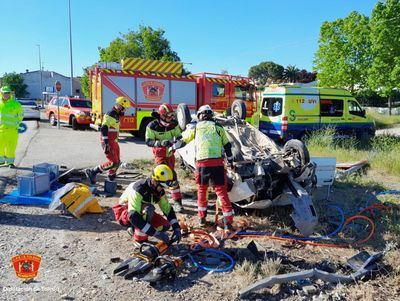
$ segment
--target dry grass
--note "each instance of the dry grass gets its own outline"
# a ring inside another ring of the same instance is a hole
[[[281,259],[266,259],[266,260],[255,263],[245,259],[242,263],[237,265],[234,271],[235,277],[240,277],[241,281],[241,287],[244,288],[260,280],[270,276],[277,275],[281,269],[282,265],[281,264]]]
[[[237,265],[234,271],[235,278],[236,277],[240,277],[241,281],[241,284],[242,288],[246,287],[252,284],[256,281],[257,277],[256,278],[257,265],[256,265],[250,261],[246,260],[245,259],[242,263]]]

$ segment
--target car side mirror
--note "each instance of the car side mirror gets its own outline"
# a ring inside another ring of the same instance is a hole
[[[65,105],[62,107],[66,108],[69,108],[69,105]]]
[[[366,115],[366,110],[364,108],[362,111],[362,116],[365,117]]]

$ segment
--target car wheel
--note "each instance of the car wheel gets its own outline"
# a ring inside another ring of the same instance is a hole
[[[55,116],[52,112],[49,117],[49,123],[53,126],[54,126],[58,123],[57,122],[55,118]]]
[[[179,126],[182,129],[180,130],[185,130],[188,123],[189,124],[191,121],[191,116],[190,111],[187,105],[187,104],[182,103],[178,105],[177,110],[177,119]]]
[[[244,120],[246,117],[246,107],[243,101],[238,99],[237,99],[232,103],[231,108],[231,112],[232,116],[237,117]]]
[[[79,125],[75,116],[73,116],[71,117],[71,121],[72,129],[74,130],[78,130],[79,126]]]
[[[286,158],[289,158],[289,162],[294,163],[298,163],[296,164],[289,164],[290,166],[294,168],[295,176],[299,176],[303,171],[304,167],[310,162],[310,157],[309,152],[306,146],[302,141],[295,139],[291,139],[285,143],[283,150]]]
[[[145,139],[145,135],[147,126],[153,119],[154,118],[144,118],[141,122],[140,127],[138,133],[138,137],[142,139]]]

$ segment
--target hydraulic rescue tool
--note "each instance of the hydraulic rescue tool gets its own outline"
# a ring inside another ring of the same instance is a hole
[[[121,263],[114,271],[113,273],[124,277],[124,279],[131,279],[136,276],[146,274],[152,269],[155,259],[166,252],[172,243],[167,244],[163,242],[159,242],[155,245],[144,242],[140,247],[139,252],[133,253],[130,258]]]

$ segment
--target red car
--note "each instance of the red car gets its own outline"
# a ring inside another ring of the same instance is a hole
[[[51,125],[55,126],[58,121],[58,105],[59,103],[59,107],[60,123],[63,124],[71,125],[73,130],[77,130],[81,126],[89,126],[91,122],[91,117],[90,115],[92,106],[92,102],[89,100],[78,98],[66,96],[58,97],[58,102],[57,104],[57,97],[53,97],[49,103],[46,109],[46,114],[48,118]]]

